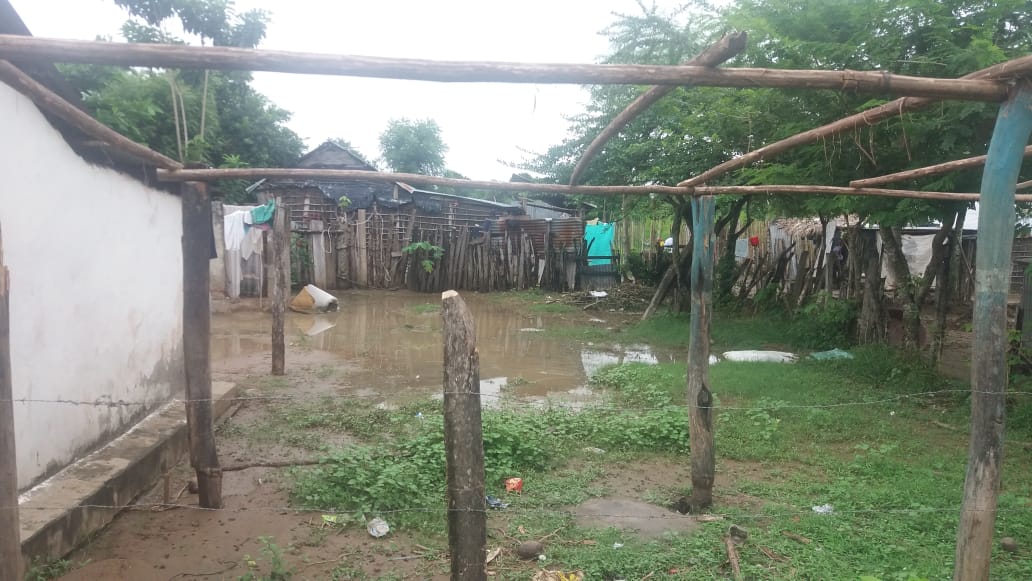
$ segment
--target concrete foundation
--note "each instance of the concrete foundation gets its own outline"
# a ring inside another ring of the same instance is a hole
[[[149,415],[126,433],[97,451],[74,463],[19,497],[22,551],[27,563],[35,557],[54,559],[68,554],[91,535],[111,522],[118,512],[155,484],[164,473],[184,459],[188,452],[188,435],[184,403],[172,402]],[[216,418],[226,412],[240,391],[234,383],[212,382]]]

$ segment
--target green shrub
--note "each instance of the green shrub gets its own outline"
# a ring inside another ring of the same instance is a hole
[[[794,344],[811,349],[826,349],[848,347],[854,343],[858,310],[856,304],[851,301],[833,299],[825,293],[820,293],[811,301],[796,310],[787,332]]]

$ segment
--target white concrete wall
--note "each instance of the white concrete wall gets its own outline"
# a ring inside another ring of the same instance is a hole
[[[145,406],[102,406],[28,402],[14,404],[19,485],[23,489],[121,433],[158,404],[183,389],[181,210],[179,197],[152,188],[113,170],[89,164],[77,155],[30,101],[0,82],[0,164],[4,171],[0,190],[0,211],[4,256],[11,275],[11,352],[14,398],[112,402],[142,402]]]

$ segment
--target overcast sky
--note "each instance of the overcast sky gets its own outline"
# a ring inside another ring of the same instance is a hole
[[[614,20],[613,12],[630,13],[640,11],[635,0],[348,0],[236,0],[237,11],[260,7],[272,13],[264,48],[329,53],[438,59],[594,63],[607,52],[607,40],[598,33]],[[500,162],[519,162],[524,156],[520,148],[540,153],[563,139],[567,125],[562,116],[580,113],[588,95],[578,86],[547,85],[454,84],[261,73],[255,74],[255,87],[294,116],[289,125],[312,148],[331,136],[346,138],[368,157],[379,157],[378,137],[391,118],[433,118],[438,122],[449,149],[447,166],[473,179],[508,179],[513,171]],[[14,6],[35,36],[93,39],[97,34],[116,38],[127,15],[110,0],[13,0]],[[657,0],[657,5],[678,5],[678,0]]]

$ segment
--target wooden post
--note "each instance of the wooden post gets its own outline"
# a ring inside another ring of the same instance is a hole
[[[361,288],[367,288],[370,284],[368,272],[368,257],[367,244],[366,221],[366,212],[363,208],[356,211],[356,228],[357,270],[356,279]]]
[[[473,319],[466,305],[455,290],[442,292],[442,311],[444,342],[444,416],[448,497],[448,533],[451,558],[451,580],[486,580],[486,520],[484,459],[479,382],[479,355],[476,344]]]
[[[971,431],[967,471],[956,546],[954,581],[989,580],[990,561],[1000,482],[1005,420],[1005,399],[1008,376],[1007,354],[1008,348],[1007,307],[1013,238],[1015,188],[1022,162],[1023,151],[1032,133],[1032,87],[1026,82],[1000,110],[990,144],[981,186],[982,198],[979,215],[976,267],[976,287],[973,324],[972,397]]]
[[[10,355],[9,274],[3,260],[2,236],[0,239],[0,579],[22,579],[22,558],[20,542],[20,523],[18,507],[18,490],[13,401],[13,387]]]
[[[712,303],[712,285],[714,269],[714,244],[715,198],[711,197],[692,199],[693,233],[693,257],[691,265],[691,302],[690,339],[688,361],[688,397],[692,493],[690,502],[692,512],[696,513],[712,506],[712,491],[715,474],[715,458],[713,432],[712,397],[708,384],[709,380],[710,326]]]
[[[206,508],[222,508],[222,474],[217,455],[214,436],[212,393],[210,363],[210,321],[209,266],[212,231],[211,205],[206,183],[184,182],[181,188],[183,233],[182,238],[183,270],[183,334],[186,394],[186,409],[189,434],[191,466],[196,470],[200,506]]]
[[[1020,344],[1023,349],[1029,349],[1032,345],[1032,263],[1026,262],[1020,263],[1025,268],[1021,299],[1021,329]]]
[[[272,243],[272,271],[271,294],[272,329],[272,375],[285,375],[285,318],[290,286],[290,231],[287,219],[287,209],[282,206],[282,198],[277,198],[273,222],[273,231],[270,239]]]

